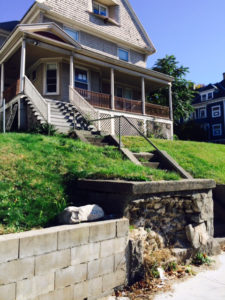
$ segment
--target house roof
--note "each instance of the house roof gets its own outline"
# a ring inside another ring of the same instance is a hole
[[[213,99],[217,99],[223,97],[225,97],[225,80],[221,80],[223,81],[213,84],[211,84],[211,83],[206,86],[203,87],[196,90],[196,96],[193,101],[193,104],[196,104],[201,102],[201,99],[200,94],[204,92],[211,91],[209,90],[214,90],[214,95]]]
[[[10,32],[16,27],[19,22],[20,21],[11,21],[7,22],[4,22],[0,23],[0,29]]]

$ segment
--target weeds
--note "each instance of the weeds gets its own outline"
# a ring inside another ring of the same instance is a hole
[[[212,260],[205,254],[200,252],[196,254],[192,260],[192,264],[198,266],[206,264],[206,265],[210,265],[212,262]]]

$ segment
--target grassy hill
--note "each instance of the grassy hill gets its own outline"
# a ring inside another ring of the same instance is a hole
[[[225,184],[225,145],[216,144],[210,143],[196,142],[186,141],[172,141],[156,139],[151,139],[159,149],[167,151],[184,169],[190,173],[196,178],[205,178],[214,179],[218,183]],[[134,152],[146,152],[153,151],[153,149],[143,138],[139,137],[124,137],[123,140],[124,145]]]
[[[135,165],[129,161],[123,159],[122,155],[113,147],[100,148],[67,138],[60,136],[51,137],[40,135],[10,133],[4,135],[0,133],[0,234],[8,232],[27,230],[44,226],[47,222],[65,208],[69,200],[66,193],[66,182],[71,179],[81,178],[141,180],[139,181],[152,180],[174,180],[179,179],[178,175]]]

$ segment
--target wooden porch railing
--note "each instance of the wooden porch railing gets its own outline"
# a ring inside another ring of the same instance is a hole
[[[78,88],[74,89],[94,107],[110,109],[111,108],[111,104],[110,100],[111,96],[109,94],[105,94],[86,90]],[[119,97],[115,96],[115,110],[133,113],[138,114],[143,114],[142,109],[142,101],[140,100],[133,100]],[[145,111],[146,115],[150,116],[166,118],[170,119],[169,108],[170,107],[158,105],[156,104],[146,103],[145,106]]]
[[[17,80],[3,92],[3,96],[7,104],[10,100],[11,100],[17,95],[20,93],[20,81],[19,79]]]
[[[110,108],[110,95],[86,90],[78,88],[75,88],[76,91],[92,105],[96,107],[103,108],[111,109]]]
[[[145,107],[146,113],[146,115],[158,117],[168,118],[169,120],[170,116],[170,112],[169,107],[165,106],[158,105],[156,104],[146,103]]]
[[[128,99],[115,96],[115,108],[116,110],[130,112],[135,113],[142,114],[142,103],[141,101],[133,100]]]

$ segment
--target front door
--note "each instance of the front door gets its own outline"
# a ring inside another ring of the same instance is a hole
[[[81,69],[76,68],[75,71],[75,87],[78,88],[86,90],[88,90],[88,74],[87,70]]]

